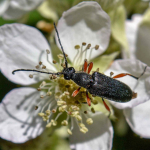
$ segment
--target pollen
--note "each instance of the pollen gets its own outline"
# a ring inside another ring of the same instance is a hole
[[[72,97],[72,92],[73,94],[74,90],[78,89],[78,85],[76,84],[71,80],[65,80],[62,74],[61,76],[60,76],[56,78],[52,78],[50,79],[51,81],[50,82],[46,81],[43,81],[40,85],[38,89],[39,93],[40,92],[47,90],[46,94],[45,95],[43,94],[40,96],[41,100],[40,104],[41,103],[44,101],[46,101],[42,108],[41,107],[41,112],[37,114],[43,119],[43,121],[47,122],[46,128],[50,128],[52,126],[57,126],[57,122],[59,117],[64,113],[68,115],[67,116],[65,120],[61,121],[60,125],[61,124],[63,126],[70,126],[70,121],[74,118],[78,124],[79,130],[80,132],[84,133],[84,134],[88,132],[88,128],[83,123],[83,116],[88,115],[89,107],[87,104],[87,109],[85,114],[85,110],[82,110],[82,105],[85,105],[86,99],[86,90],[83,88],[81,88],[79,93],[74,97]],[[91,125],[93,122],[93,120],[87,116],[88,119],[86,121],[87,124]],[[97,104],[98,102],[91,97],[93,96],[89,94],[89,96],[91,99],[93,104]],[[71,135],[72,135],[72,125],[71,128],[67,130],[68,134]],[[56,113],[55,117],[54,118],[53,114]],[[39,107],[40,107],[40,105],[36,105]],[[94,110],[90,111],[93,112],[93,111]]]
[[[80,49],[80,46],[79,45],[75,45],[75,49]]]

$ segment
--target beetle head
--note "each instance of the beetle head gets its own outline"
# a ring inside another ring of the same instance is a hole
[[[72,67],[68,67],[70,68],[64,68],[63,72],[64,76],[64,79],[68,80],[72,79],[72,75],[75,73],[75,69]]]

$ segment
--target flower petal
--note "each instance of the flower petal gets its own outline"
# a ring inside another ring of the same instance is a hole
[[[120,109],[129,108],[131,108],[139,104],[149,100],[150,96],[150,67],[147,67],[145,73],[137,80],[129,76],[121,77],[123,78],[119,78],[116,80],[119,80],[123,82],[129,86],[133,91],[137,93],[137,98],[131,100],[131,101],[124,103],[120,103],[112,101],[109,102],[114,105],[116,107]],[[108,75],[109,77],[110,72],[114,72],[114,76],[115,75],[122,73],[129,73],[137,77],[139,77],[143,72],[146,65],[146,64],[143,63],[137,60],[131,60],[127,59],[125,60],[120,60],[114,61],[114,62],[110,68],[106,71],[106,75]]]
[[[73,134],[70,138],[71,147],[75,147],[76,150],[81,150],[85,149],[87,150],[91,150],[91,148],[95,150],[105,149],[106,150],[110,150],[112,148],[113,130],[110,120],[103,114],[98,113],[92,117],[93,121],[93,124],[91,125],[87,125],[87,127],[89,131],[85,134],[84,134],[80,132],[78,127],[76,123],[76,125],[73,130]]]
[[[135,51],[136,58],[140,60],[150,66],[150,58],[149,60],[150,56],[149,58],[150,54],[150,48],[149,50],[150,44],[150,19],[149,21],[150,15],[150,9],[148,9],[148,10],[145,14],[143,18],[143,20],[139,27],[137,35],[136,43],[135,48],[136,46],[136,53]]]
[[[11,0],[8,8],[6,12],[4,13],[3,18],[6,19],[17,19],[21,17],[26,13],[34,9],[41,4],[44,0],[35,0],[37,1],[33,0],[20,0],[22,1],[16,0],[12,0],[12,2]]]
[[[38,66],[39,61],[42,61],[44,65],[49,66],[54,70],[50,64],[46,61],[46,49],[50,49],[50,48],[46,40],[42,34],[36,29],[32,27],[26,26],[28,25],[18,24],[12,24],[10,25],[5,25],[1,27],[0,28],[0,48],[1,54],[0,58],[1,66],[0,64],[1,72],[11,81],[20,84],[26,85],[34,83],[40,80],[35,78],[31,79],[27,76],[33,72],[19,72],[15,74],[17,75],[12,75],[12,71],[16,69],[34,69],[37,64]],[[52,61],[52,57],[50,57],[51,59]]]
[[[0,16],[6,11],[8,7],[10,2],[8,1],[10,0],[1,0],[0,3]]]
[[[100,46],[99,50],[93,50],[91,57],[91,59],[101,54],[105,51],[107,47],[109,42],[110,32],[110,20],[109,16],[105,13],[97,2],[93,2],[89,1],[91,2],[82,2],[68,10],[69,11],[64,12],[61,18],[58,22],[58,26],[57,26],[61,41],[65,51],[69,56],[70,60],[73,61],[76,51],[74,48],[75,45],[80,45],[83,43],[81,42],[86,42],[88,44],[90,43],[92,48],[96,45]],[[90,55],[90,51],[88,49],[87,54],[88,57]],[[56,38],[58,46],[61,47],[59,46],[57,38]]]
[[[138,28],[140,23],[142,19],[142,15],[141,15],[136,14],[132,16],[132,20],[127,20],[125,23],[126,33],[128,41],[129,46],[130,58],[130,59],[134,59],[136,58],[135,54],[136,48],[136,41]],[[127,58],[127,56],[125,52],[123,50],[123,58]]]
[[[12,142],[17,143],[23,143],[29,140],[30,139],[34,138],[41,134],[44,128],[42,126],[42,121],[40,117],[37,117],[37,111],[34,110],[35,105],[37,98],[38,96],[39,98],[39,93],[35,90],[37,89],[29,88],[18,88],[9,92],[4,98],[0,105],[0,115],[1,113],[0,122],[0,137]]]
[[[144,103],[132,108],[133,109],[126,109],[124,110],[124,114],[128,123],[133,131],[137,134],[144,138],[150,138],[150,116],[149,118],[150,110],[150,101],[148,101]]]

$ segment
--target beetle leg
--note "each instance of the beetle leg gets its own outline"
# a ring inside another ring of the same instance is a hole
[[[90,62],[88,65],[88,74],[89,74],[93,67],[93,62]]]
[[[126,73],[122,73],[115,76],[112,78],[118,78],[123,77],[127,75],[128,75],[138,80],[141,76],[145,73],[147,66],[145,66],[144,70],[140,76],[138,77],[136,77],[130,74]]]
[[[87,90],[86,93],[87,103],[90,107],[91,105],[91,100],[88,95],[88,94]]]
[[[88,65],[87,60],[85,60],[84,65],[83,71],[86,72],[87,68]]]
[[[136,79],[138,79],[138,77],[136,77],[130,74],[126,73],[123,73],[119,74],[113,77],[115,79],[116,78],[120,78],[125,76],[128,75]]]
[[[81,88],[80,86],[79,88],[72,93],[72,96],[75,97],[79,92]]]
[[[102,97],[102,100],[105,107],[109,112],[109,116],[108,117],[110,116],[111,112],[109,107],[106,103]]]

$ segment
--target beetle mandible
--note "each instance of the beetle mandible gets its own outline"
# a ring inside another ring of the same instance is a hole
[[[55,30],[57,35],[60,46],[65,60],[65,66],[62,72],[53,73],[51,72],[47,72],[31,69],[19,69],[15,70],[12,72],[13,74],[18,71],[30,71],[43,73],[48,74],[58,75],[62,74],[64,75],[64,79],[69,80],[73,80],[78,86],[79,84],[79,88],[72,93],[72,96],[75,97],[79,92],[81,88],[81,87],[86,88],[86,95],[87,103],[90,107],[91,105],[91,101],[88,95],[88,91],[92,95],[101,97],[104,105],[106,109],[110,112],[110,110],[107,104],[105,103],[104,98],[117,102],[124,103],[122,102],[127,102],[137,97],[137,93],[133,92],[129,86],[124,83],[120,81],[116,80],[116,78],[120,78],[125,76],[128,75],[136,79],[139,79],[139,77],[136,77],[128,73],[122,73],[112,77],[113,73],[110,73],[110,77],[98,72],[95,72],[91,75],[89,74],[92,69],[93,65],[93,64],[91,61],[88,65],[87,60],[84,61],[83,70],[82,72],[76,72],[74,68],[72,67],[68,67],[68,64],[64,50],[59,37],[59,34],[56,27],[55,22],[54,24]],[[139,76],[141,77],[144,73],[146,69],[147,65],[144,69],[143,73]]]

